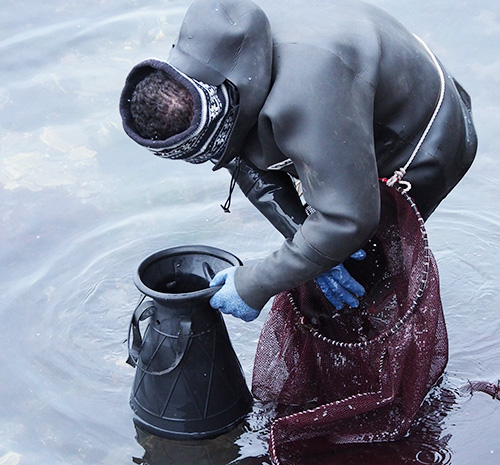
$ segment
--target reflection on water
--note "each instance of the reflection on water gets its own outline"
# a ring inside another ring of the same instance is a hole
[[[134,463],[149,465],[215,465],[222,464],[255,465],[270,465],[270,461],[267,456],[268,438],[267,432],[269,420],[273,413],[272,406],[257,404],[244,422],[239,425],[233,430],[212,440],[178,441],[159,438],[144,432],[138,428],[136,430],[138,443],[144,448],[144,455],[134,458]]]
[[[247,262],[263,256],[279,244],[280,238],[239,194],[235,196],[231,215],[224,215],[219,206],[225,199],[229,180],[225,173],[212,173],[209,166],[191,166],[157,159],[132,144],[122,132],[117,108],[119,93],[130,67],[148,57],[165,57],[175,36],[189,0],[154,0],[145,4],[137,0],[57,0],[45,4],[32,0],[4,0],[0,20],[0,212],[1,314],[0,343],[2,370],[0,381],[0,464],[93,464],[168,463],[188,454],[196,464],[267,464],[267,427],[272,414],[266,407],[257,406],[242,427],[212,442],[180,446],[135,434],[128,399],[134,372],[126,363],[126,333],[131,312],[140,298],[131,278],[142,258],[157,250],[176,245],[205,244],[229,250]],[[479,155],[471,172],[428,223],[431,244],[440,265],[442,292],[450,339],[450,361],[445,379],[424,404],[420,418],[407,438],[396,443],[347,448],[335,456],[323,458],[321,464],[434,463],[461,465],[498,463],[499,406],[485,394],[459,395],[459,388],[469,379],[499,379],[498,292],[500,252],[499,159],[498,125],[500,120],[499,71],[500,7],[487,0],[463,0],[458,9],[452,0],[417,1],[371,0],[389,10],[425,39],[472,95],[480,142]],[[249,381],[255,348],[265,313],[257,321],[247,324],[227,318],[228,329]]]

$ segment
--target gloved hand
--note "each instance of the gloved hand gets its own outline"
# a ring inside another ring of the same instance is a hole
[[[237,292],[234,280],[234,275],[237,267],[230,267],[218,272],[211,281],[209,285],[211,287],[217,286],[223,284],[223,287],[217,292],[213,296],[210,301],[210,305],[215,308],[226,314],[230,314],[247,322],[249,322],[257,318],[260,314],[260,310],[256,310],[248,306],[241,298]]]
[[[346,269],[342,263],[314,279],[329,301],[334,305],[337,310],[341,310],[346,304],[352,307],[356,307],[360,304],[357,297],[363,296],[365,292],[364,287],[355,280]],[[361,248],[350,257],[357,260],[362,260],[366,257],[366,253]]]

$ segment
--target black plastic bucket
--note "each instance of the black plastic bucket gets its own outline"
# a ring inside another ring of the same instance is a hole
[[[247,415],[252,405],[252,397],[246,383],[241,366],[233,349],[221,313],[210,306],[209,299],[220,287],[208,288],[211,278],[219,271],[230,266],[241,265],[240,260],[228,252],[208,246],[182,246],[159,251],[143,260],[134,277],[135,284],[145,296],[145,300],[135,309],[130,326],[129,363],[137,367],[130,401],[136,425],[155,435],[172,439],[198,439],[215,437],[232,429]],[[142,334],[140,328],[140,322],[148,318],[149,322]]]

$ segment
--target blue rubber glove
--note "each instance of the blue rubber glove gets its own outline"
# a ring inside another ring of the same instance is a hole
[[[359,303],[358,297],[363,296],[365,292],[364,287],[355,280],[346,269],[342,263],[314,279],[329,301],[334,305],[337,310],[341,310],[346,304],[352,307],[357,307]],[[361,248],[350,257],[357,260],[362,260],[366,257],[366,253]]]
[[[247,305],[241,298],[237,292],[234,280],[234,275],[237,267],[230,267],[218,272],[211,281],[209,285],[211,287],[217,286],[223,284],[223,287],[217,292],[213,296],[210,301],[210,305],[214,308],[218,309],[223,313],[230,314],[247,322],[249,322],[257,318],[260,314],[260,310],[256,310]]]

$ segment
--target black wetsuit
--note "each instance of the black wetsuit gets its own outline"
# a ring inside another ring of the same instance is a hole
[[[217,86],[227,78],[237,86],[240,97],[240,115],[226,154],[216,165],[234,171],[236,155],[242,160],[237,181],[247,196],[286,237],[282,247],[257,263],[239,268],[235,276],[237,290],[245,302],[254,308],[261,308],[272,295],[311,279],[341,262],[365,244],[376,228],[379,218],[379,177],[387,177],[406,163],[428,124],[439,100],[441,85],[440,75],[431,55],[418,39],[387,13],[374,6],[355,0],[262,0],[261,7],[248,0],[197,0],[188,10],[178,40],[167,61],[191,77]],[[413,185],[410,193],[426,219],[467,171],[474,158],[477,142],[472,122],[468,95],[443,68],[445,84],[444,100],[430,131],[404,177]],[[305,200],[315,211],[307,217],[289,176],[300,179]]]

